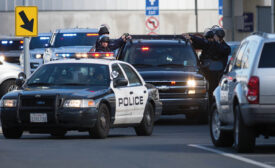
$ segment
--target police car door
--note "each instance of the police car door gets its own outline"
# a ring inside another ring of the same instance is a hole
[[[134,110],[134,106],[129,104],[129,99],[131,90],[132,90],[128,83],[128,86],[116,87],[115,88],[113,84],[111,86],[114,92],[115,96],[116,104],[115,117],[114,124],[122,124],[129,123],[129,121]],[[125,74],[121,69],[117,63],[113,63],[111,67],[112,71],[117,71],[119,74],[117,78],[126,79],[127,79]]]
[[[130,93],[130,97],[129,102],[131,102],[134,106],[134,110],[132,114],[132,120],[131,118],[132,123],[138,123],[142,120],[145,108],[148,98],[148,92],[143,81],[135,70],[130,66],[126,64],[122,63],[120,63],[120,64],[124,71],[129,81],[129,85],[131,89]]]

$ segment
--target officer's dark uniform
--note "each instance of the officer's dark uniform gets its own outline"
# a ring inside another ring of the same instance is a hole
[[[113,51],[119,48],[125,43],[122,38],[118,38],[120,39],[110,39],[109,42],[109,47],[110,51]],[[100,49],[101,51],[100,46],[101,46],[99,40],[101,36],[105,34],[109,34],[108,28],[106,27],[101,27],[98,33],[99,35],[96,41],[95,47],[96,51]]]
[[[230,54],[231,50],[230,46],[228,46],[223,40],[221,43],[215,42],[217,41],[212,42],[207,40],[206,39],[191,35],[191,39],[196,46],[200,46],[201,50],[202,48],[204,52],[204,56],[209,58],[214,61],[218,61],[222,63],[223,67],[222,69],[218,70],[208,70],[208,74],[207,76],[209,83],[209,95],[211,96],[213,92],[218,85],[220,78],[226,66],[229,54]]]
[[[111,50],[109,46],[110,38],[109,40],[109,36],[105,35],[101,35],[103,36],[100,36],[99,41],[99,45],[96,49],[96,52],[111,52]],[[106,47],[105,47],[101,44],[104,42],[108,43],[108,46]]]

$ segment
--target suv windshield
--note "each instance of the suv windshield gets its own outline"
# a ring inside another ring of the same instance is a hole
[[[41,48],[45,48],[45,44],[49,43],[50,36],[40,36],[38,37],[32,37],[30,43],[30,49]]]
[[[63,46],[93,46],[95,44],[97,37],[98,37],[96,33],[57,33],[54,42],[53,47],[55,48]]]
[[[123,54],[122,59],[122,60],[127,62],[137,67],[141,66],[148,67],[153,67],[151,66],[158,67],[193,67],[197,66],[197,61],[196,56],[192,49],[189,45],[186,46],[181,44],[167,45],[160,44],[156,44],[142,45],[138,44],[136,45],[131,45],[126,48]]]
[[[32,76],[28,81],[27,84],[29,86],[82,86],[109,86],[110,80],[109,72],[108,68],[109,69],[107,65],[95,64],[75,64],[71,63],[73,64],[53,64],[45,65],[38,69]]]
[[[23,40],[0,40],[0,51],[4,51],[17,50],[22,50],[23,48]]]

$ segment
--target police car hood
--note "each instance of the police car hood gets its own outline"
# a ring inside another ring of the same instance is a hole
[[[35,48],[37,49],[32,49],[30,50],[30,54],[43,54],[45,50],[45,48]]]
[[[184,71],[181,69],[168,70],[166,69],[146,69],[140,70],[139,68],[139,72],[145,81],[184,81],[190,79],[190,78],[198,80],[203,80],[204,78],[202,75],[195,71]]]
[[[92,47],[92,45],[90,46],[68,46],[56,48],[53,49],[53,52],[58,53],[85,53],[89,52]]]
[[[13,91],[5,95],[5,97],[17,97],[19,94],[23,96],[32,96],[39,95],[41,96],[46,95],[57,95],[64,98],[93,98],[106,94],[109,90],[109,88],[105,87],[91,87],[87,88],[67,87],[61,88],[63,87],[54,88],[56,87],[36,87],[30,88],[28,87],[23,90]]]

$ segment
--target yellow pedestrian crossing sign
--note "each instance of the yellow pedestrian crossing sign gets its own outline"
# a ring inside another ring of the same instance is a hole
[[[18,36],[24,37],[37,36],[38,34],[38,11],[37,6],[17,6],[15,9],[15,35]]]

